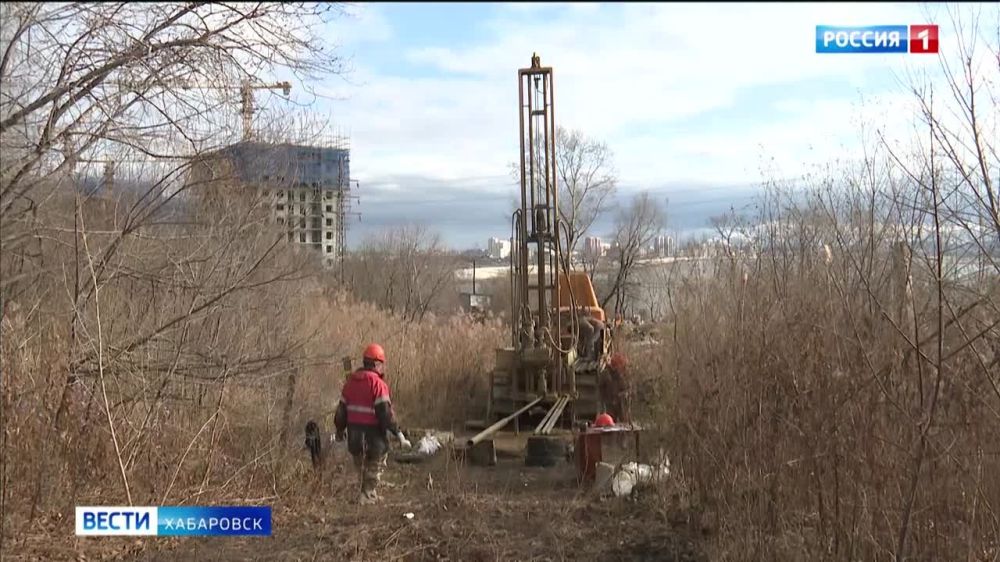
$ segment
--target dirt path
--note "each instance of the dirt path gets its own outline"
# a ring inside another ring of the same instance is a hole
[[[74,551],[42,554],[39,558],[88,560],[107,559],[134,559],[146,561],[341,560],[450,560],[454,561],[535,560],[635,560],[688,561],[703,560],[697,533],[653,491],[635,500],[599,499],[577,486],[573,467],[568,463],[555,468],[526,468],[521,459],[502,459],[497,467],[460,467],[443,455],[428,463],[416,465],[389,463],[382,503],[376,506],[358,506],[355,475],[342,459],[321,481],[311,475],[305,478],[300,493],[273,503],[272,537],[262,538],[234,538],[208,537],[136,539],[111,537],[76,539]],[[407,512],[415,514],[411,520],[404,517]]]

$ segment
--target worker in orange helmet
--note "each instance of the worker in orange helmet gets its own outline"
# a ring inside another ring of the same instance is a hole
[[[624,354],[617,352],[611,357],[609,368],[602,373],[600,384],[600,393],[604,409],[615,421],[628,422],[629,418],[627,404],[628,400],[629,386],[625,373],[627,366],[627,359]]]
[[[362,367],[352,373],[344,384],[335,416],[336,439],[341,442],[346,436],[348,447],[358,473],[361,485],[360,504],[372,504],[378,500],[377,488],[387,461],[389,449],[388,433],[395,435],[403,447],[412,447],[410,442],[397,426],[390,399],[389,388],[384,378],[386,356],[382,346],[372,343],[364,350]]]

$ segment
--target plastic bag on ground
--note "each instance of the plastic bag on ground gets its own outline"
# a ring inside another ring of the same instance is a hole
[[[437,437],[429,434],[421,438],[417,446],[417,450],[420,454],[427,455],[432,455],[438,451],[441,447],[441,444]]]

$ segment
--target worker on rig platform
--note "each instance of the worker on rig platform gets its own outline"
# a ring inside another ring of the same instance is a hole
[[[352,373],[344,384],[335,416],[336,439],[342,442],[346,429],[348,449],[358,472],[361,485],[360,504],[372,504],[379,500],[377,488],[387,461],[389,449],[388,433],[395,435],[402,446],[408,448],[413,446],[397,426],[390,398],[389,388],[384,378],[386,356],[382,346],[372,343],[364,350],[362,367]]]
[[[605,412],[609,413],[616,422],[630,422],[629,401],[629,385],[625,375],[627,364],[626,356],[620,352],[616,352],[611,358],[609,368],[602,373],[599,385],[600,394]]]
[[[601,350],[599,347],[600,338],[605,329],[605,324],[598,319],[585,313],[580,313],[578,317],[579,340],[578,353],[580,357],[584,359],[595,360],[599,358]]]

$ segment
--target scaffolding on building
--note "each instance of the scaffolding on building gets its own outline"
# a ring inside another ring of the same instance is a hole
[[[350,178],[350,144],[347,136],[310,134],[306,136],[291,134],[279,142],[263,140],[235,143],[215,152],[214,156],[228,160],[232,171],[241,183],[258,190],[272,210],[272,221],[284,227],[288,242],[295,243],[314,249],[321,255],[323,264],[329,268],[337,267],[342,275],[346,248],[347,224],[349,216],[360,215],[351,210],[351,201],[358,198],[350,188],[358,182]]]

